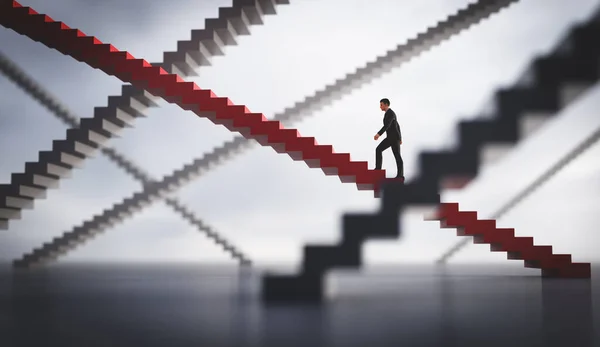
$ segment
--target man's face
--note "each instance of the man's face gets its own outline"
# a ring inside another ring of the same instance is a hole
[[[380,109],[383,111],[385,111],[387,106],[388,105],[386,105],[382,102],[380,102]]]

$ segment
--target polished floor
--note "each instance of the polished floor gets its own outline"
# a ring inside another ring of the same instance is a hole
[[[201,347],[234,346],[382,346],[554,346],[577,347],[600,346],[600,284],[600,271],[594,271],[592,280],[542,280],[536,270],[523,268],[516,261],[507,265],[468,266],[450,265],[443,269],[430,266],[409,266],[371,268],[360,273],[352,272],[335,273],[329,279],[333,293],[327,304],[320,307],[263,307],[258,296],[260,277],[256,272],[195,264],[177,265],[59,265],[36,271],[14,273],[5,266],[0,276],[0,347],[23,346],[197,346]]]

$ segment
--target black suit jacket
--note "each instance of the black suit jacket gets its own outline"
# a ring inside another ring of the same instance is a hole
[[[400,128],[398,123],[396,113],[391,109],[389,107],[384,116],[383,122],[383,126],[378,133],[381,136],[385,132],[388,138],[401,141],[402,139]]]

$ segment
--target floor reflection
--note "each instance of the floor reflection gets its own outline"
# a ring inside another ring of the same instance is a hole
[[[543,279],[542,284],[543,318],[544,336],[544,341],[547,346],[570,346],[593,347],[595,338],[594,334],[594,314],[592,298],[592,285],[590,280]]]
[[[594,315],[598,310],[592,299],[600,290],[589,280],[542,280],[536,270],[494,266],[437,268],[430,266],[411,266],[370,269],[364,273],[336,273],[327,281],[335,283],[337,294],[321,307],[265,307],[259,302],[260,274],[252,271],[240,272],[236,269],[207,268],[196,265],[178,266],[130,266],[97,267],[73,266],[52,267],[41,271],[14,273],[4,271],[0,285],[0,328],[7,332],[0,334],[1,346],[220,346],[412,346],[558,346],[577,347],[598,346],[599,328],[594,323]]]

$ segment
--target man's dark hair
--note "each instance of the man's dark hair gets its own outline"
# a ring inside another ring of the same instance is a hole
[[[391,105],[390,104],[390,103],[389,99],[385,98],[384,98],[380,100],[380,103],[382,103],[387,106]]]

